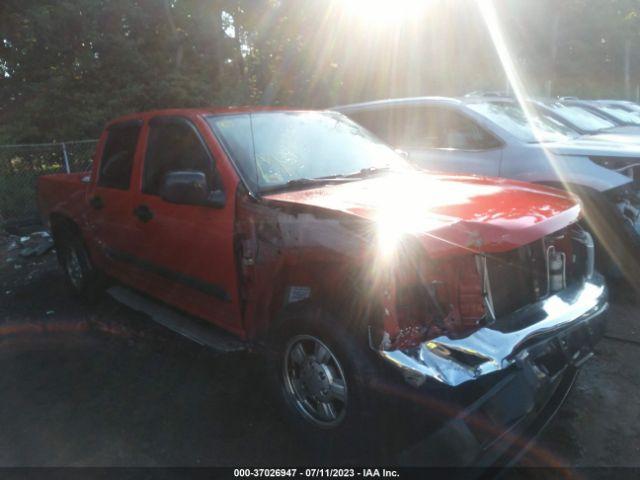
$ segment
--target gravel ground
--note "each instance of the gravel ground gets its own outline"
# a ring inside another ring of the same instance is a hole
[[[310,456],[280,422],[264,389],[260,358],[242,353],[218,356],[154,324],[150,320],[106,298],[97,306],[85,307],[69,295],[52,253],[26,260],[0,248],[0,353],[3,369],[0,379],[0,466],[209,466],[284,465],[308,463]],[[612,307],[608,336],[598,347],[596,357],[585,365],[575,388],[561,411],[524,460],[521,465],[550,466],[640,466],[640,361],[640,329],[638,325],[640,308],[626,298],[616,298]]]

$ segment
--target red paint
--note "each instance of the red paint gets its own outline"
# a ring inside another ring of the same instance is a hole
[[[384,224],[389,223],[420,237],[432,256],[448,253],[451,248],[467,247],[484,252],[506,251],[529,243],[555,231],[578,219],[580,212],[579,204],[565,192],[511,180],[457,175],[439,175],[423,172],[403,172],[351,183],[324,186],[320,188],[278,194],[267,197],[275,201],[306,205],[345,213]],[[479,238],[483,239],[481,245],[475,241]]]
[[[386,226],[414,239],[429,259],[441,257],[449,267],[436,272],[448,285],[437,293],[457,306],[448,321],[458,327],[472,326],[480,314],[478,280],[468,267],[474,261],[467,251],[497,252],[513,249],[567,226],[579,217],[579,207],[572,198],[559,191],[501,179],[429,174],[421,171],[385,174],[364,180],[306,190],[269,195],[262,200],[253,200],[240,188],[238,175],[203,118],[206,114],[256,111],[254,108],[229,109],[169,110],[129,115],[116,121],[139,119],[144,123],[135,156],[130,189],[126,191],[98,187],[95,181],[107,133],[102,134],[89,184],[80,182],[83,175],[52,175],[39,178],[39,203],[46,222],[54,215],[71,220],[79,227],[94,263],[112,276],[167,303],[220,326],[246,339],[262,334],[286,304],[291,287],[308,287],[312,301],[338,312],[360,310],[353,315],[381,315],[380,305],[389,312],[383,322],[386,330],[395,334],[402,328],[396,308],[395,276],[384,271],[375,237]],[[214,157],[226,197],[226,205],[222,209],[171,204],[141,191],[142,171],[150,118],[163,115],[182,116],[192,120]],[[125,253],[138,261],[224,290],[229,295],[227,301],[161,274],[109,257],[109,249]],[[154,212],[154,218],[146,224],[133,215],[133,208],[144,203]],[[88,202],[95,194],[104,198],[105,208],[96,211]],[[355,297],[361,300],[353,307]],[[452,268],[459,263],[465,268]]]

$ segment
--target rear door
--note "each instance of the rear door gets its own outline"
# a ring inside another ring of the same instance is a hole
[[[241,330],[235,258],[233,244],[234,222],[233,180],[228,178],[225,186],[216,164],[225,159],[215,158],[205,138],[210,132],[201,132],[193,119],[176,116],[159,116],[151,119],[145,131],[146,149],[143,162],[141,184],[134,202],[133,220],[137,233],[135,257],[131,259],[145,275],[143,288],[170,304],[240,334]],[[165,175],[174,171],[197,171],[205,173],[210,188],[226,190],[227,204],[222,208],[170,203],[162,199],[159,194]]]
[[[107,272],[119,278],[131,280],[130,274],[135,276],[135,272],[131,272],[119,262],[115,261],[117,256],[131,252],[135,226],[131,216],[133,196],[131,188],[133,181],[134,164],[139,150],[139,142],[142,125],[141,119],[111,125],[103,135],[102,149],[96,153],[98,161],[93,174],[95,179],[89,191],[88,199],[89,207],[88,222],[93,240],[90,245],[95,258]]]
[[[413,105],[411,106],[398,106],[358,113],[353,115],[354,120],[362,124],[392,145],[407,152],[411,161],[420,167],[435,171],[476,174],[494,176],[498,176],[502,154],[502,142],[470,117],[449,107],[425,105]]]

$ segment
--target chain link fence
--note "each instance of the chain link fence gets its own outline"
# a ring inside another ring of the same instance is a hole
[[[18,225],[31,223],[38,220],[38,214],[36,200],[36,180],[39,175],[58,173],[66,173],[87,171],[91,169],[92,157],[98,140],[82,140],[59,143],[44,144],[0,145],[0,225]]]

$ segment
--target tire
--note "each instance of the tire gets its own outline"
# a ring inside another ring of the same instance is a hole
[[[287,312],[281,319],[280,326],[269,341],[268,356],[268,379],[281,410],[282,417],[300,440],[307,443],[315,461],[324,462],[344,461],[359,458],[376,450],[376,445],[370,441],[375,438],[375,396],[371,390],[371,384],[377,377],[374,354],[367,345],[366,336],[355,333],[344,327],[342,323],[325,312],[313,307],[303,307]],[[304,402],[310,395],[333,405],[332,409],[317,407],[314,415],[310,410],[322,403]],[[304,350],[305,358],[300,355],[299,347]],[[331,409],[335,415],[331,418]]]
[[[104,280],[100,271],[95,268],[91,261],[83,241],[79,234],[69,228],[64,228],[54,235],[58,259],[65,275],[66,282],[73,294],[82,300],[88,303],[94,303],[100,298],[104,288]]]

